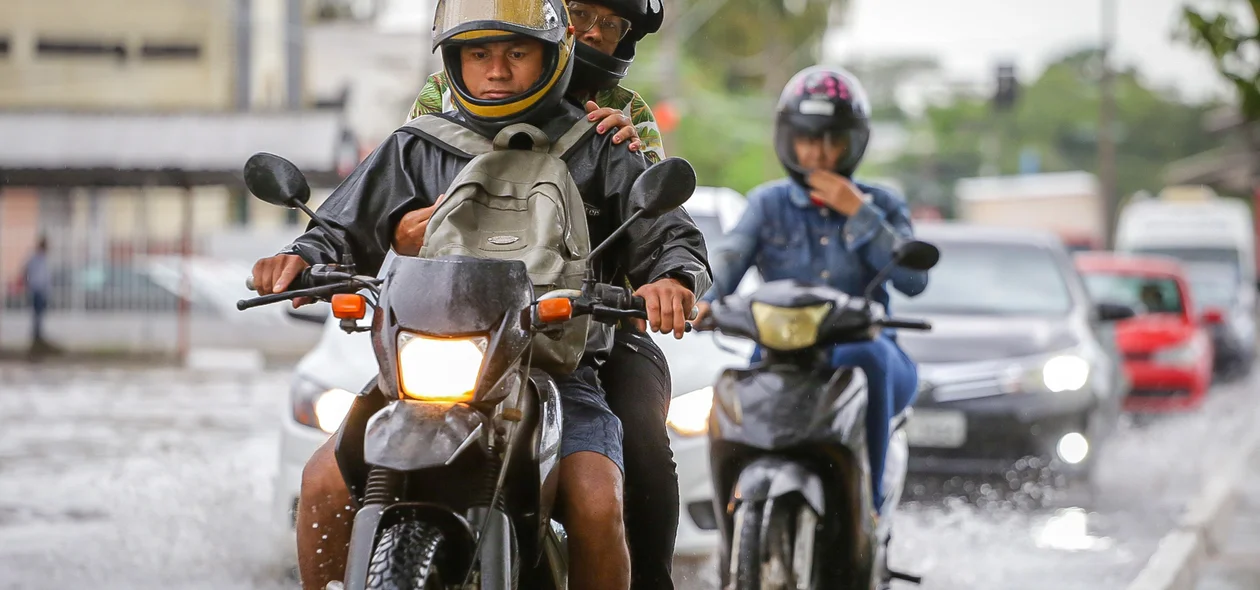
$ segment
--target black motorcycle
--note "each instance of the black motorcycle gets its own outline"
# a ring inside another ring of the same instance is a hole
[[[928,322],[885,317],[883,306],[871,302],[870,295],[895,266],[928,271],[939,260],[939,250],[926,242],[908,241],[896,248],[893,262],[876,276],[863,297],[853,297],[827,286],[812,286],[792,280],[768,282],[748,297],[731,296],[714,303],[710,315],[700,327],[756,341],[764,352],[763,358],[748,369],[727,369],[716,383],[708,431],[714,503],[722,538],[720,575],[723,589],[881,589],[894,577],[917,583],[917,577],[891,572],[887,565],[888,517],[876,524],[866,440],[867,380],[860,368],[831,368],[830,351],[835,344],[873,339],[884,328],[931,330]],[[904,483],[907,448],[903,415],[895,418],[883,480],[887,506],[896,507]]]
[[[561,427],[560,395],[551,376],[530,367],[527,352],[533,339],[576,317],[610,324],[625,318],[647,318],[643,300],[625,288],[597,283],[591,270],[581,290],[554,291],[536,298],[524,262],[460,257],[433,259],[397,257],[383,280],[355,274],[349,258],[336,265],[315,265],[302,273],[288,291],[237,302],[239,309],[302,297],[330,300],[344,331],[371,331],[380,372],[374,386],[388,402],[368,419],[365,433],[345,432],[337,442],[339,464],[359,508],[354,520],[344,584],[345,589],[469,590],[562,589],[567,588],[567,545],[563,526],[551,518],[557,488]],[[685,160],[671,158],[651,167],[634,184],[630,197],[636,213],[587,257],[592,261],[636,219],[655,217],[680,207],[695,190],[695,172]],[[304,176],[292,163],[272,154],[256,154],[245,166],[246,185],[258,198],[273,204],[301,209],[323,226],[306,205],[310,192]],[[357,325],[367,310],[362,290],[375,301],[371,328]]]

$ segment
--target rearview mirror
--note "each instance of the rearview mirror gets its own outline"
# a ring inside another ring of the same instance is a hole
[[[1101,302],[1095,305],[1100,322],[1111,322],[1123,320],[1134,317],[1136,313],[1134,309],[1128,305],[1106,302]]]
[[[260,152],[252,156],[246,163],[244,169],[244,178],[246,186],[259,199],[274,205],[298,209],[298,203],[303,205],[310,199],[310,188],[300,169],[288,160],[270,153]]]
[[[643,216],[650,218],[658,217],[680,207],[688,201],[696,189],[696,177],[694,169],[687,160],[676,157],[670,157],[648,168],[633,184],[629,197],[634,209],[643,211]]]
[[[916,240],[901,243],[896,249],[894,254],[897,265],[911,270],[926,271],[932,268],[939,262],[940,252],[938,248],[927,242]]]
[[[1224,313],[1220,308],[1212,307],[1204,309],[1201,318],[1203,323],[1211,325],[1221,324],[1224,323]]]

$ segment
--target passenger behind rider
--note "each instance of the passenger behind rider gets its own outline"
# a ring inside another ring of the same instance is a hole
[[[458,122],[488,138],[511,123],[530,122],[555,139],[586,114],[579,106],[562,100],[572,66],[573,33],[559,0],[521,0],[540,3],[539,11],[504,11],[542,15],[547,23],[515,23],[505,16],[473,22],[443,19],[452,15],[487,14],[496,3],[486,0],[449,0],[440,5],[435,42],[441,48],[447,76],[457,97]],[[608,354],[612,339],[603,333],[587,351],[577,372],[557,378],[565,407],[560,472],[560,509],[570,536],[570,589],[628,589],[630,572],[622,519],[621,424],[609,410],[595,372]],[[317,211],[348,244],[359,274],[377,274],[389,248],[395,226],[407,212],[431,206],[468,161],[406,130],[398,130],[369,156]],[[647,303],[651,328],[681,335],[695,296],[709,287],[703,236],[681,209],[651,221],[641,221],[610,249],[600,269],[606,282],[630,281]],[[321,588],[344,574],[353,502],[336,463],[333,444],[340,432],[316,452],[304,471],[297,518],[300,571],[305,588]],[[567,160],[586,205],[592,244],[601,241],[627,215],[629,187],[648,166],[641,156],[613,146],[607,137],[588,136]],[[260,294],[283,291],[300,271],[313,263],[332,263],[338,260],[338,242],[313,225],[280,255],[258,261],[253,276]],[[363,427],[347,420],[342,429]]]
[[[671,378],[664,354],[650,336],[635,321],[625,322],[615,331],[615,346],[599,373],[611,409],[622,422],[624,432],[626,533],[632,562],[632,590],[672,590],[672,566],[679,514],[678,480],[666,423],[671,396]],[[666,158],[660,133],[649,105],[637,92],[619,85],[633,63],[637,42],[660,28],[664,11],[659,2],[643,0],[574,0],[566,3],[577,35],[574,69],[567,98],[587,107],[589,121],[598,121],[599,133],[616,130],[612,142],[642,153],[651,164]],[[456,110],[445,72],[440,71],[429,76],[409,113],[408,121],[422,115]],[[436,207],[428,207],[406,213],[395,229],[393,246],[396,252],[413,255],[420,251],[427,227]]]
[[[817,66],[801,71],[790,80],[779,98],[775,126],[775,151],[790,177],[760,185],[749,192],[747,208],[738,224],[715,249],[711,258],[714,286],[699,303],[701,319],[709,312],[711,302],[732,292],[749,268],[755,265],[765,281],[794,279],[813,284],[824,284],[858,297],[879,271],[890,262],[896,241],[914,236],[907,206],[901,197],[887,189],[851,180],[866,148],[870,132],[870,108],[859,80],[843,69]],[[917,391],[917,369],[888,332],[870,341],[842,344],[833,348],[832,366],[858,366],[868,378],[867,433],[873,497],[877,513],[884,513],[882,479],[892,417],[910,405]],[[927,288],[927,273],[898,267],[889,277],[895,289],[913,297]],[[884,285],[877,287],[872,298],[887,307],[890,298]],[[760,347],[754,352],[753,361],[760,360]]]

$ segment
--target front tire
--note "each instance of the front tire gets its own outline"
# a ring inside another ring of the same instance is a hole
[[[808,505],[797,498],[787,497],[764,503],[745,503],[740,506],[735,519],[739,533],[732,549],[732,567],[733,587],[739,590],[793,590],[800,587],[813,588],[816,584],[815,541],[817,517]]]
[[[392,525],[383,532],[374,551],[369,567],[367,586],[368,590],[444,590],[443,576],[436,558],[444,545],[444,538],[440,530],[424,522],[412,521],[403,521]]]

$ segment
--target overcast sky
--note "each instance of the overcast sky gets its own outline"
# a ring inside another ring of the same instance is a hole
[[[1101,0],[855,0],[845,27],[829,36],[827,56],[844,61],[855,58],[917,53],[938,56],[951,77],[990,80],[996,62],[1006,57],[1015,61],[1021,78],[1034,77],[1047,63],[1075,49],[1098,43],[1102,21]],[[1200,7],[1216,7],[1229,0],[1112,0],[1117,2],[1117,61],[1137,66],[1151,81],[1176,86],[1185,98],[1198,99],[1224,90],[1208,60],[1172,37],[1181,6],[1187,2]],[[1233,4],[1241,9],[1242,1]]]

